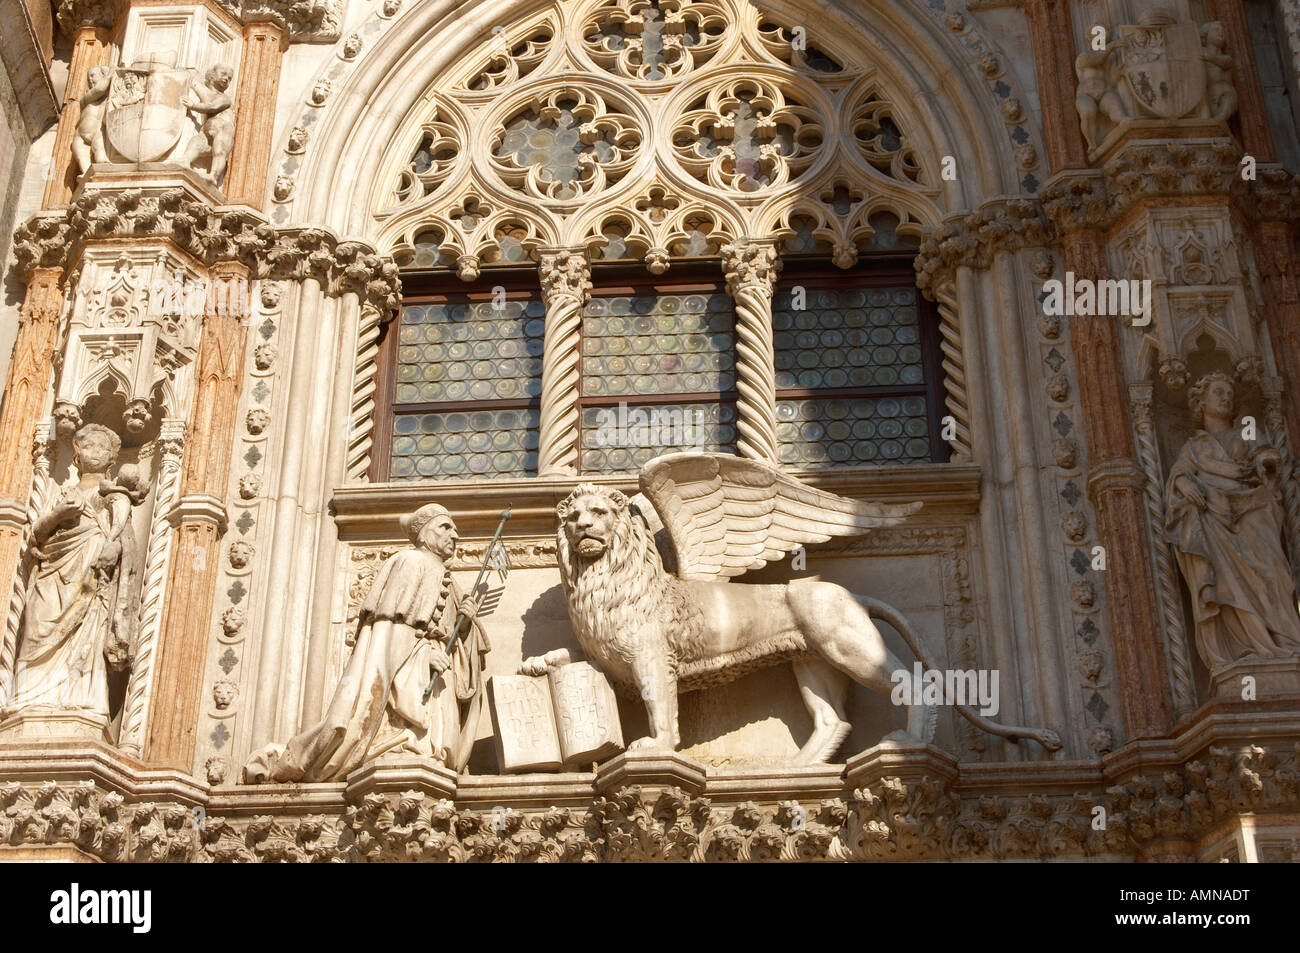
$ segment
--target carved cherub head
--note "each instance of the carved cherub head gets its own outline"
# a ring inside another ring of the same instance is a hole
[[[218,63],[209,68],[205,74],[205,83],[211,88],[219,92],[226,91],[233,79],[233,71],[229,65]]]
[[[121,441],[117,434],[105,426],[93,423],[82,426],[75,434],[73,440],[74,457],[78,471],[82,474],[104,474],[116,461],[121,448]]]
[[[91,89],[97,88],[111,79],[112,73],[112,68],[105,65],[92,66],[88,73],[88,84]]]
[[[1188,390],[1188,403],[1193,415],[1194,426],[1198,429],[1204,429],[1207,414],[1219,418],[1231,420],[1235,412],[1235,384],[1224,372],[1216,371],[1201,376]]]

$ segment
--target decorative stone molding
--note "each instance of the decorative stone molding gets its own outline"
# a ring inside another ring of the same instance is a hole
[[[998,251],[1013,253],[1024,248],[1043,247],[1056,244],[1055,233],[1041,203],[1033,199],[1019,198],[988,202],[972,212],[946,219],[943,224],[929,231],[919,247],[915,263],[918,287],[933,300],[935,287],[952,282],[955,270],[960,267],[987,269]]]
[[[1111,773],[1124,762],[1124,751],[1106,757],[1106,771],[1075,770],[1025,796],[1005,795],[1006,776],[949,774],[922,764],[902,774],[885,773],[864,783],[797,800],[762,777],[728,776],[725,795],[710,776],[701,794],[669,784],[626,784],[599,795],[589,774],[558,777],[553,806],[537,807],[537,797],[507,786],[490,798],[499,802],[489,809],[462,784],[454,799],[396,777],[380,788],[347,796],[341,785],[304,785],[292,795],[250,787],[212,795],[202,785],[183,789],[156,781],[136,781],[129,772],[105,779],[103,767],[76,766],[56,782],[23,770],[22,778],[0,784],[0,846],[71,846],[105,861],[291,862],[453,861],[458,862],[706,861],[838,861],[1140,859],[1172,848],[1203,860],[1217,859],[1214,832],[1248,814],[1261,832],[1300,809],[1300,762],[1294,746],[1277,743],[1214,743],[1186,760],[1157,751],[1120,779]]]
[[[163,238],[208,266],[223,261],[239,261],[248,267],[252,277],[296,280],[315,279],[329,295],[353,292],[385,313],[394,307],[401,287],[396,265],[361,242],[342,240],[324,228],[277,229],[246,207],[214,207],[197,198],[187,187],[144,187],[109,191],[85,190],[65,210],[37,214],[15,230],[14,253],[17,273],[25,279],[36,268],[67,268],[75,262],[87,242],[129,238],[134,241]]]
[[[340,35],[343,10],[343,0],[216,0],[223,9],[242,23],[273,22],[282,27],[293,41],[318,43],[336,41]],[[70,35],[83,25],[111,30],[126,7],[126,0],[60,0],[56,12],[59,26]]]

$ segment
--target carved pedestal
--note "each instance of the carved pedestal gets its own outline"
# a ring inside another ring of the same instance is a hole
[[[644,792],[676,787],[689,794],[698,794],[704,790],[706,778],[706,766],[678,753],[647,753],[628,751],[620,754],[599,766],[596,776],[596,787],[601,794],[608,793],[625,786],[640,786]]]
[[[1300,657],[1278,658],[1250,658],[1238,660],[1212,674],[1212,693],[1214,697],[1237,700],[1282,695],[1300,695]],[[1246,682],[1246,678],[1253,678],[1253,686]]]
[[[454,798],[457,788],[457,775],[451,768],[430,759],[398,755],[387,755],[360,767],[347,776],[346,799],[355,803],[370,794],[404,793],[415,790],[435,799]]]
[[[889,776],[913,783],[928,779],[949,783],[954,782],[958,775],[958,761],[950,754],[932,745],[901,745],[890,742],[883,742],[850,758],[846,763],[845,776],[846,786],[852,789],[863,788]]]
[[[0,743],[12,743],[39,744],[52,741],[85,740],[94,741],[108,741],[106,720],[76,709],[58,709],[35,706],[21,710],[0,722]]]

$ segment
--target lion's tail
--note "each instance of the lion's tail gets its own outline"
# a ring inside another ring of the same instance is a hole
[[[1015,741],[1026,737],[1038,742],[1049,751],[1060,750],[1063,745],[1059,736],[1051,729],[1003,725],[979,714],[977,710],[965,705],[956,705],[957,710],[970,722],[986,732]],[[874,617],[881,619],[897,630],[909,647],[926,669],[934,670],[938,668],[923,647],[901,612],[875,598],[853,593],[854,598]]]

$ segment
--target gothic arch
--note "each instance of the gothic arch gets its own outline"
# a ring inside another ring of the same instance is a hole
[[[514,97],[549,80],[538,65],[553,54],[560,33],[588,17],[599,0],[560,4],[561,17],[554,3],[482,0],[459,5],[445,1],[403,7],[379,24],[379,35],[353,64],[331,66],[308,98],[320,98],[316,87],[325,86],[325,101],[307,106],[321,111],[305,147],[291,135],[285,149],[296,161],[272,173],[282,221],[320,221],[339,231],[379,241],[389,226],[375,217],[374,186],[392,169],[392,148],[376,149],[374,144],[408,138],[412,123],[429,123],[438,99],[434,84],[464,83],[467,70],[488,72],[483,87],[466,98]],[[923,149],[930,194],[916,194],[910,206],[903,191],[893,197],[924,227],[992,197],[1023,192],[1024,156],[1006,134],[1009,102],[991,91],[986,78],[999,68],[996,54],[959,15],[944,16],[918,1],[846,8],[798,0],[773,4],[728,0],[701,6],[791,25],[812,24],[807,41],[845,60],[852,83],[883,91],[903,118],[908,136]],[[597,214],[583,206],[562,228],[552,210],[540,209],[531,218],[539,241],[582,239],[578,218]],[[720,60],[727,36],[680,76],[689,85],[709,70],[727,72]],[[606,66],[605,90],[645,90],[649,84]],[[497,27],[515,54],[493,64],[483,62]],[[956,181],[938,181],[938,161],[949,154],[957,160]],[[698,190],[728,217],[728,204],[705,179]],[[801,180],[792,200],[826,187],[827,181]],[[629,194],[655,185],[644,175],[623,178]],[[465,135],[464,116],[449,108],[448,129]],[[750,222],[749,227],[774,226],[787,209]],[[820,171],[828,181],[840,172],[828,161]],[[1025,119],[1017,119],[1034,143],[1040,136]],[[643,173],[653,157],[641,154],[633,159]],[[844,97],[840,105],[851,110],[863,97]],[[841,127],[853,118],[836,115],[830,120]],[[286,169],[294,171],[291,182],[282,182]],[[785,76],[799,72],[787,63]]]

